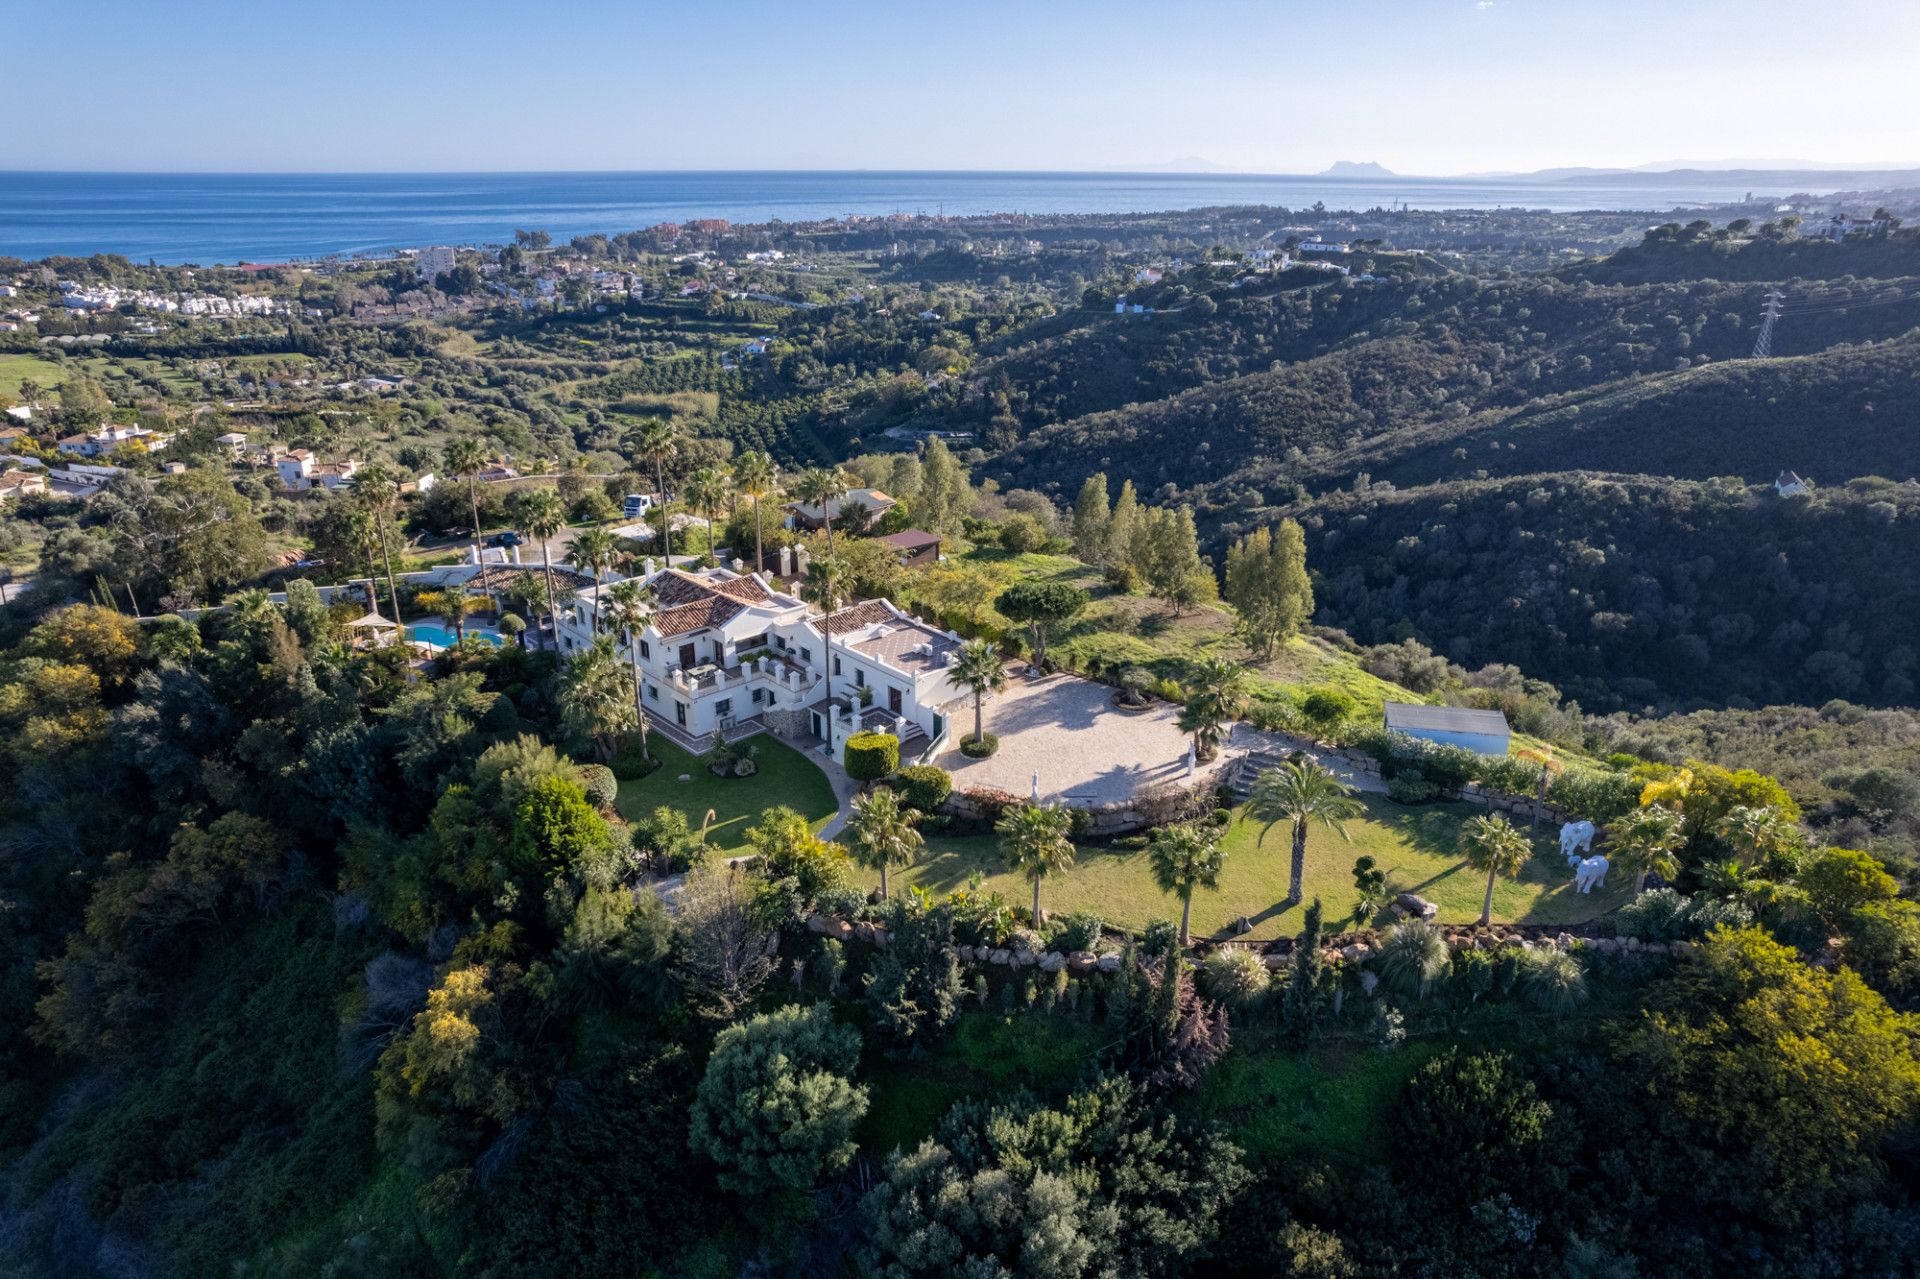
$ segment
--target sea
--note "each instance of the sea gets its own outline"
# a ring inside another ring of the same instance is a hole
[[[434,244],[477,245],[507,242],[518,228],[546,230],[559,242],[584,233],[615,234],[666,222],[718,217],[741,223],[894,214],[1051,214],[1145,212],[1256,204],[1296,209],[1385,207],[1667,211],[1757,195],[1751,174],[1691,170],[1670,174],[1427,178],[1217,174],[1056,172],[750,171],[362,174],[77,173],[0,171],[0,255],[23,258],[110,253],[168,265],[262,263],[363,255]],[[1775,187],[1775,193],[1823,190],[1799,185]]]

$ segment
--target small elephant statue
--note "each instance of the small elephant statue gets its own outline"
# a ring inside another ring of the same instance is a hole
[[[1560,846],[1562,854],[1572,860],[1578,852],[1591,852],[1595,831],[1593,823],[1587,820],[1564,823],[1560,832]]]
[[[1610,867],[1609,859],[1604,856],[1591,856],[1580,861],[1575,876],[1575,891],[1585,894],[1598,887],[1603,887],[1607,872]]]

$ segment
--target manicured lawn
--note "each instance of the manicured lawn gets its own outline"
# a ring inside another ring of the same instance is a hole
[[[1443,922],[1468,923],[1478,919],[1485,880],[1466,866],[1455,846],[1460,822],[1482,810],[1466,804],[1404,807],[1379,796],[1364,796],[1368,816],[1347,826],[1351,843],[1318,826],[1309,835],[1305,893],[1322,900],[1330,926],[1345,923],[1353,905],[1352,865],[1357,857],[1370,854],[1387,873],[1392,891],[1414,891],[1438,904]],[[1195,894],[1192,923],[1195,936],[1221,935],[1242,914],[1254,922],[1252,937],[1261,939],[1297,933],[1303,910],[1281,905],[1288,887],[1290,836],[1284,825],[1267,830],[1238,809],[1224,841],[1228,853],[1219,891]],[[1146,850],[1083,848],[1072,871],[1043,885],[1043,905],[1050,911],[1091,909],[1112,925],[1138,930],[1154,917],[1178,918],[1179,901],[1155,888]],[[1544,827],[1533,857],[1518,880],[1499,880],[1494,893],[1494,919],[1499,922],[1574,923],[1605,913],[1626,900],[1631,886],[1623,873],[1610,877],[1607,893],[1576,894],[1552,830]],[[900,878],[943,892],[965,883],[975,869],[1015,906],[1031,902],[1026,882],[1007,870],[991,836],[945,836],[929,835],[926,855]]]
[[[744,835],[766,809],[784,805],[802,813],[818,830],[838,811],[832,788],[824,774],[798,752],[769,736],[756,737],[758,773],[749,779],[714,777],[702,761],[655,734],[650,747],[665,763],[645,779],[620,782],[617,807],[629,821],[639,821],[661,805],[681,810],[697,831],[710,808],[716,816],[709,828],[708,841],[729,857],[746,851]],[[683,774],[692,778],[687,783],[678,780]]]
[[[1062,1013],[1000,1012],[996,997],[990,996],[988,1009],[969,1009],[955,1024],[950,1035],[924,1057],[896,1063],[870,1047],[861,1075],[871,1086],[872,1106],[860,1129],[861,1145],[876,1160],[897,1148],[911,1149],[932,1133],[952,1103],[972,1095],[1000,1099],[1023,1087],[1044,1094],[1070,1086],[1090,1068],[1096,1053],[1113,1038],[1105,1029]]]

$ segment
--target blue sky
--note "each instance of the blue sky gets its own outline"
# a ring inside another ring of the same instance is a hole
[[[15,90],[0,107],[0,169],[411,171],[684,168],[1134,168],[1197,157],[1244,171],[1312,172],[1338,159],[1376,160],[1399,172],[1423,174],[1752,157],[1920,165],[1920,129],[1908,99],[1920,52],[1920,0],[1857,0],[1835,7],[1804,0],[1193,0],[1180,4],[1040,0],[1036,3],[662,3],[302,0],[7,0],[1,20]]]

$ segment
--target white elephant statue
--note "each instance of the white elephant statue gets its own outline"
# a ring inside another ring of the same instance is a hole
[[[1610,864],[1609,859],[1604,856],[1591,856],[1580,861],[1575,877],[1575,886],[1577,891],[1584,894],[1603,886]]]
[[[1560,832],[1560,846],[1562,854],[1572,860],[1578,852],[1591,852],[1595,831],[1593,823],[1587,820],[1564,823]]]

